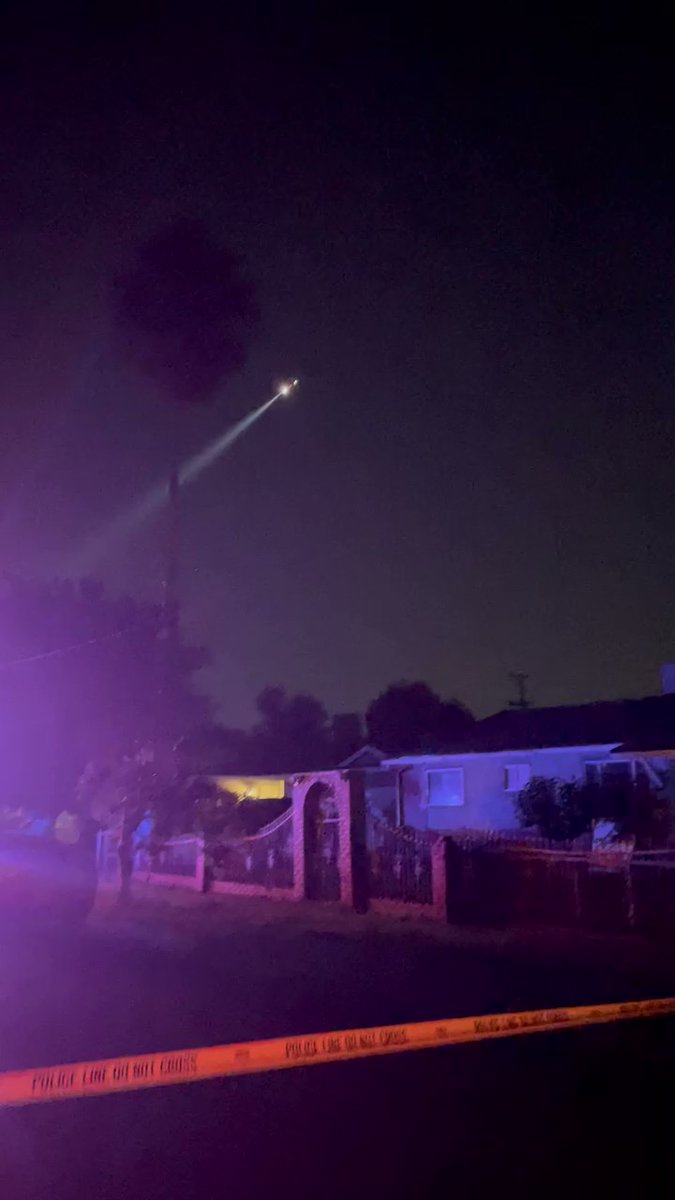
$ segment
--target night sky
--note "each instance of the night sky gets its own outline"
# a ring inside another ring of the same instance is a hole
[[[0,255],[0,567],[43,576],[73,573],[83,545],[164,471],[172,414],[120,358],[110,332],[110,284],[140,241],[179,214],[198,217],[244,259],[264,316],[246,367],[209,408],[180,415],[186,455],[268,397],[278,377],[299,375],[299,396],[275,409],[185,496],[183,614],[191,635],[214,650],[208,681],[225,721],[247,721],[257,689],[274,682],[315,693],[334,711],[361,708],[391,680],[422,678],[483,714],[502,706],[510,693],[509,670],[527,670],[535,702],[549,704],[654,692],[659,663],[675,657],[675,429],[672,421],[674,257],[673,64],[660,50],[660,31],[626,35],[587,23],[575,30],[469,33],[412,12],[398,25],[384,9],[346,16],[342,6],[249,8],[235,23],[199,14],[204,5],[140,5],[141,15],[90,5],[50,12],[29,3],[5,12],[0,31]],[[163,541],[156,523],[101,551],[95,569],[112,589],[160,597]]]

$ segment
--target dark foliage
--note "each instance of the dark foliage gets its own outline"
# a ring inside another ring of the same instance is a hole
[[[337,765],[347,759],[362,747],[364,743],[363,724],[361,715],[357,713],[338,713],[332,718],[330,735],[331,745],[331,762]]]
[[[448,750],[469,737],[475,723],[472,715],[467,708],[455,700],[444,701],[424,682],[402,682],[391,685],[369,705],[366,715],[369,742],[389,754],[430,752]]]
[[[250,742],[250,735],[242,730],[228,728],[216,723],[209,723],[189,731],[179,742],[176,747],[179,772],[184,775],[201,773],[206,774],[223,774],[240,772],[246,769],[247,762],[251,759]]]
[[[602,784],[534,777],[516,798],[516,809],[523,826],[535,826],[543,836],[555,841],[568,842],[591,830],[595,820],[614,822],[618,838],[633,837],[637,848],[652,848],[670,844],[675,826],[673,782],[670,776],[660,780],[658,787],[644,775],[639,775],[635,781],[617,782]]]
[[[259,716],[249,732],[214,725],[197,731],[181,743],[179,749],[196,770],[226,773],[240,771],[247,773],[262,772],[281,773],[334,767],[362,747],[364,740],[363,724],[359,713],[338,714],[329,721],[324,705],[313,696],[305,694],[289,695],[282,686],[267,686],[255,701]],[[429,752],[447,749],[470,737],[475,723],[469,711],[457,701],[444,701],[424,683],[392,685],[369,706],[366,719],[368,739],[386,753]]]
[[[288,695],[282,687],[271,686],[261,691],[256,703],[260,718],[253,728],[250,738],[250,756],[251,770],[291,772],[325,767],[331,763],[331,742],[326,710],[318,700],[307,694]]]
[[[240,370],[246,361],[247,334],[259,317],[252,285],[241,276],[237,258],[213,240],[205,226],[196,220],[179,219],[141,245],[135,264],[116,279],[114,293],[116,322],[131,358],[162,394],[182,403],[200,403],[210,398],[220,382]]]
[[[555,841],[568,842],[590,830],[593,816],[589,803],[589,790],[575,782],[534,776],[515,799],[516,810],[522,825],[526,827],[536,827],[541,836]]]

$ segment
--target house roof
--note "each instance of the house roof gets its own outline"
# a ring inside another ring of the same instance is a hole
[[[622,750],[635,752],[671,748],[675,748],[675,694],[637,699],[597,702],[575,706],[503,710],[478,722],[466,741],[448,748],[448,752],[491,752],[513,749],[519,750],[555,747],[621,743]]]
[[[369,744],[362,747],[337,765],[339,769],[365,769],[379,766],[386,757],[384,753],[376,747]]]

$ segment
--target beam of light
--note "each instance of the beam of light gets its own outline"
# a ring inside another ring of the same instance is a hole
[[[169,486],[166,480],[162,480],[124,510],[101,532],[89,538],[75,558],[74,573],[85,573],[90,570],[105,552],[109,551],[112,545],[122,539],[134,528],[160,510],[168,500]],[[291,394],[298,384],[297,379],[279,385],[276,394],[252,411],[179,467],[178,474],[181,485],[193,482],[212,465],[267,412],[276,401]]]
[[[280,390],[277,394],[243,418],[201,451],[190,459],[179,469],[179,478],[181,484],[194,481],[200,475],[240,438],[281,396],[287,394]]]

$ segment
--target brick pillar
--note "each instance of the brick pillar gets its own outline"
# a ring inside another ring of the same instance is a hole
[[[447,872],[446,849],[446,838],[440,837],[435,840],[431,848],[431,869],[432,891],[433,900],[432,905],[434,920],[447,921]]]
[[[330,781],[326,777],[322,777],[332,787],[339,814],[339,839],[338,866],[340,878],[340,904],[352,908],[354,900],[351,822],[351,806],[349,777],[346,773],[330,772],[332,777]]]
[[[313,776],[298,776],[293,780],[292,801],[292,817],[293,827],[292,834],[293,856],[293,900],[301,900],[305,898],[305,863],[304,840],[304,804],[306,794],[313,781]]]
[[[350,850],[351,860],[350,864],[351,884],[351,904],[358,912],[365,913],[369,905],[368,868],[366,818],[365,791],[362,773],[344,772],[348,791]]]

